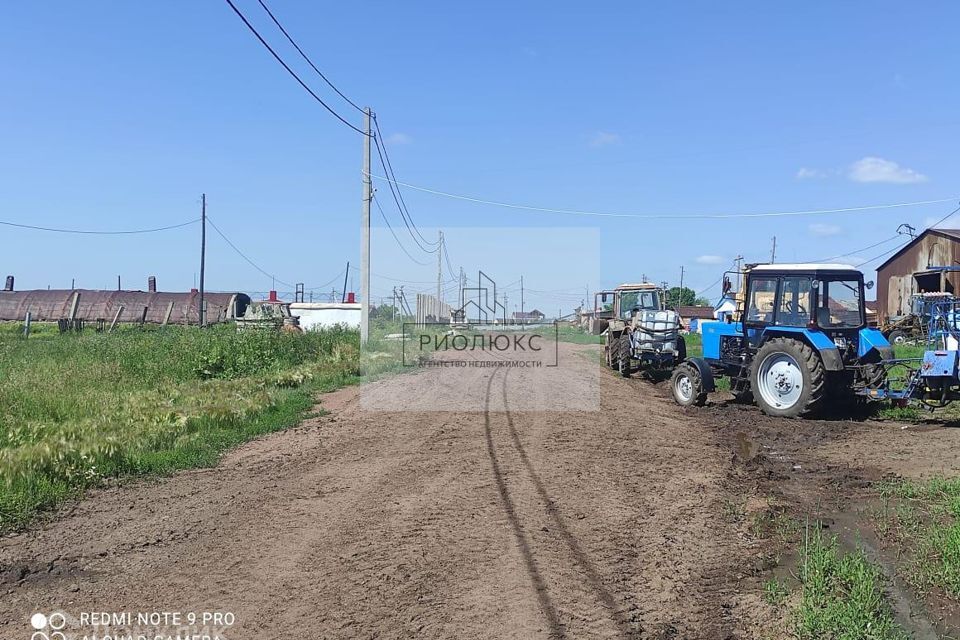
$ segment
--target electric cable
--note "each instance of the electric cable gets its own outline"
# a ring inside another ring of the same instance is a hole
[[[388,182],[391,193],[409,234],[421,250],[427,253],[434,253],[440,249],[439,241],[430,242],[425,240],[421,241],[417,236],[423,237],[405,210],[405,206],[397,190],[394,189],[393,182]],[[383,147],[380,142],[378,134],[374,138],[381,165],[387,172],[387,163],[384,156]],[[424,242],[429,246],[437,245],[431,249],[424,246]],[[416,229],[416,235],[413,233]]]
[[[307,55],[287,31],[265,3],[264,0],[258,0],[259,3],[274,23],[301,56],[324,81],[324,82],[349,104],[359,111],[365,113],[365,109],[361,107],[349,98],[332,83],[320,70]]]
[[[439,196],[487,205],[544,213],[571,215],[647,219],[721,219],[775,217],[852,213],[935,204],[955,201],[957,197],[920,201],[826,209],[750,213],[714,214],[710,213],[696,214],[646,214],[603,212],[552,208],[495,201],[445,192],[394,180],[390,178],[371,174],[372,178],[397,184],[405,187]]]
[[[379,212],[388,229],[393,237],[397,245],[410,260],[415,263],[422,266],[429,266],[429,263],[420,261],[413,257],[400,241],[388,219],[378,199],[374,195],[373,200],[376,205]]]
[[[330,113],[347,126],[362,135],[370,135],[349,122],[319,97],[300,77],[275,51],[231,0],[226,0],[227,3],[248,28],[286,71],[319,103]]]
[[[258,265],[234,244],[219,228],[212,220],[208,214],[206,220],[227,244],[249,264],[262,274],[281,284],[296,289],[295,285],[281,280],[274,275],[263,269]]]
[[[896,252],[902,249],[914,241],[916,237],[911,237],[908,241],[890,250],[884,252],[870,259],[856,265],[858,269],[862,266]],[[925,230],[936,228],[940,224],[960,212],[960,207],[957,207],[943,217],[928,226]]]
[[[384,158],[386,159],[386,164],[383,163],[383,158],[381,158],[381,163],[386,174],[392,178],[391,185],[396,184],[396,189],[399,200],[411,224],[417,232],[423,242],[429,245],[437,244],[439,242],[427,240],[418,230],[407,207],[397,182],[396,175],[389,157],[385,144],[381,145]],[[374,113],[373,118],[374,125],[376,129],[376,141],[382,140],[382,133],[379,126],[378,117]]]
[[[50,232],[73,234],[96,235],[127,235],[153,233],[185,227],[200,222],[200,218],[185,222],[161,227],[135,230],[87,230],[58,228],[24,224],[5,221],[0,221],[0,225],[18,228]]]

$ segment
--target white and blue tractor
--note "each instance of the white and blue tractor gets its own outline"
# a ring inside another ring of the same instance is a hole
[[[722,320],[702,324],[703,357],[689,357],[675,368],[670,381],[673,398],[682,406],[703,405],[719,378],[728,378],[730,391],[738,400],[755,402],[768,416],[793,417],[817,413],[828,407],[851,406],[887,387],[887,371],[894,358],[892,346],[879,330],[868,326],[863,293],[874,284],[865,283],[862,272],[843,264],[748,264],[743,271],[724,277],[724,294],[736,299],[736,311]],[[732,291],[731,275],[742,283],[735,295]]]

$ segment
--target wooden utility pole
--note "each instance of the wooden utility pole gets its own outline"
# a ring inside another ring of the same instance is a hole
[[[438,230],[437,268],[438,269],[437,278],[437,308],[436,321],[439,322],[441,313],[440,306],[442,303],[442,256],[441,254],[443,250],[443,235],[442,231]]]
[[[520,282],[521,286],[520,307],[521,318],[525,317],[524,316],[524,283],[523,276],[521,273]]]
[[[364,129],[366,134],[363,141],[363,190],[361,224],[361,321],[360,333],[361,345],[366,345],[369,335],[369,308],[370,286],[370,211],[372,196],[371,158],[371,111],[368,106],[364,111]]]
[[[776,236],[773,236],[772,241],[771,259],[770,260],[771,263],[775,263],[777,241]]]
[[[200,263],[199,286],[199,311],[198,309],[199,324],[201,327],[205,326],[205,255],[206,233],[206,202],[204,193],[201,197],[201,246]]]

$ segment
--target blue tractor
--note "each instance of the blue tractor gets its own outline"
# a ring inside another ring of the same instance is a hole
[[[748,264],[742,274],[743,285],[736,295],[737,311],[723,321],[703,323],[703,356],[687,359],[675,368],[670,382],[675,401],[684,406],[703,405],[719,377],[729,377],[731,391],[739,400],[756,402],[764,413],[774,416],[793,417],[814,413],[829,404],[848,405],[867,395],[868,390],[883,387],[886,375],[886,362],[893,358],[893,348],[880,331],[867,326],[863,290],[872,286],[872,282],[865,285],[861,271],[839,264]],[[731,289],[729,277],[724,277],[724,294]]]

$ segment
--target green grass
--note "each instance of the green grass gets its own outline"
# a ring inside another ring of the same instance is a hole
[[[224,450],[254,436],[293,424],[313,405],[313,392],[353,382],[357,374],[357,333],[337,330],[303,334],[264,332],[237,333],[231,325],[201,329],[182,327],[127,329],[110,334],[83,333],[62,335],[39,324],[28,340],[6,326],[0,329],[0,493],[0,532],[22,527],[38,515],[112,477],[170,472],[180,468],[214,464]]]
[[[567,325],[562,325],[558,327],[557,337],[558,341],[579,344],[604,344],[604,340],[603,336],[590,334],[578,328]]]
[[[807,527],[800,555],[799,575],[801,590],[800,601],[794,612],[794,631],[799,640],[831,638],[849,640],[905,640],[908,636],[896,623],[885,597],[881,572],[867,560],[862,551],[842,553],[835,538],[827,538],[818,526]]]
[[[766,602],[774,606],[778,606],[784,602],[790,594],[786,584],[776,579],[770,579],[764,583],[763,592],[763,597]]]
[[[960,601],[960,478],[947,479],[940,477],[924,481],[899,480],[880,484],[881,507],[874,513],[878,531],[883,538],[896,540],[905,561],[907,579],[920,591],[939,590],[956,601]]]

